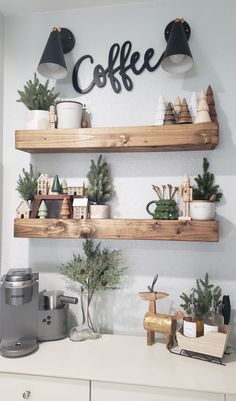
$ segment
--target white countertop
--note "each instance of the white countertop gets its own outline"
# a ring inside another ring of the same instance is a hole
[[[110,335],[103,335],[99,340],[80,342],[72,342],[68,338],[63,340],[41,343],[38,351],[31,355],[21,358],[11,359],[0,356],[0,372],[9,373],[46,376],[80,379],[109,382],[183,389],[228,394],[236,394],[236,358],[235,353],[225,359],[226,366],[218,365],[172,354],[166,348],[164,344],[158,342],[152,346],[146,346],[146,337]]]

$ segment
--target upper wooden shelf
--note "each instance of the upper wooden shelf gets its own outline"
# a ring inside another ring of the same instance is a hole
[[[17,130],[15,134],[15,147],[20,150],[32,153],[81,152],[109,152],[154,151],[172,151],[195,150],[207,150],[214,149],[217,145],[219,141],[219,127],[217,123],[202,123],[200,124],[184,124],[153,126],[139,126],[96,128],[62,129],[32,130]]]
[[[104,239],[145,240],[163,240],[188,241],[217,242],[219,239],[219,223],[216,221],[186,221],[186,222],[175,220],[131,219],[84,219],[80,220],[68,219],[41,219],[15,219],[14,230],[14,236],[24,238],[83,238],[88,237]]]

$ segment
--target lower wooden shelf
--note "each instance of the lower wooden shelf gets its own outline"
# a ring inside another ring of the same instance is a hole
[[[66,219],[15,219],[14,226],[14,236],[20,238],[72,238],[70,239],[92,237],[90,238],[111,239],[138,240],[162,240],[185,241],[217,242],[219,239],[219,225],[218,221],[190,221],[186,222],[175,220],[174,221],[143,219],[86,219],[82,220]]]

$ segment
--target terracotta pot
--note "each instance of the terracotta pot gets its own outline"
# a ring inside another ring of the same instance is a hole
[[[28,129],[46,129],[50,128],[49,113],[49,111],[41,110],[27,110],[25,120],[25,128]]]
[[[110,209],[109,205],[90,205],[90,218],[94,218],[94,219],[99,218],[108,219],[108,217],[109,219]]]
[[[193,200],[195,201],[190,202],[190,215],[193,220],[213,220],[215,215],[215,202],[213,201],[197,200]]]

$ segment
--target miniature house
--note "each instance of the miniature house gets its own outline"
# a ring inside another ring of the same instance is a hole
[[[25,218],[29,218],[30,216],[30,204],[26,200],[22,200],[16,210],[16,218],[24,219]]]
[[[86,219],[88,216],[88,199],[86,198],[75,198],[73,201],[73,219]]]
[[[48,194],[49,186],[49,182],[47,174],[41,174],[38,179],[37,182],[37,194],[40,195],[46,195]]]
[[[74,183],[73,180],[67,180],[67,184],[68,186],[67,191],[67,195],[76,196],[84,196],[84,183],[83,181],[79,182],[77,179]]]

